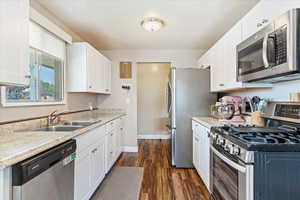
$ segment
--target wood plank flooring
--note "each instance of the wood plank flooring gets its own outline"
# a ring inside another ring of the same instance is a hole
[[[176,169],[171,166],[170,150],[171,152],[170,144],[170,140],[138,140],[139,149],[139,153],[123,153],[120,157],[115,166],[127,166],[144,167],[144,174],[142,186],[140,194],[140,200],[209,200],[209,193],[201,179],[194,169]]]

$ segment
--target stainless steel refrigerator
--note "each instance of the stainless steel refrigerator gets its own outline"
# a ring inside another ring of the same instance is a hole
[[[192,126],[191,119],[195,116],[209,116],[210,110],[210,105],[216,103],[217,97],[215,94],[210,93],[210,72],[204,69],[188,68],[171,68],[170,77],[168,85],[168,107],[170,123],[169,127],[172,138],[172,165],[178,168],[193,168],[192,159]]]

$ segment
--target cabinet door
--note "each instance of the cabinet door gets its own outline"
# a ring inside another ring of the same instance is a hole
[[[299,7],[300,5],[299,1],[289,0],[282,1],[280,0],[276,0],[272,1],[262,1],[257,4],[242,20],[243,24],[243,40],[246,39],[267,25],[274,19],[290,9]]]
[[[210,179],[210,146],[209,133],[209,129],[208,129],[205,127],[201,127],[201,143],[200,160],[202,172],[202,176],[201,176],[207,188],[209,189]],[[201,157],[202,159],[202,164],[201,161]]]
[[[99,142],[97,142],[91,150],[91,175],[92,173],[91,180],[92,188],[96,188],[100,184],[103,179],[105,175],[105,161],[104,163],[105,157],[105,141],[104,139]]]
[[[90,195],[91,181],[91,162],[90,158],[89,149],[87,151],[79,154],[77,159],[75,159],[75,167],[74,174],[75,182],[74,184],[75,200],[84,200],[88,199]]]
[[[213,59],[213,57],[216,57],[216,46],[214,46],[209,50],[212,55],[212,59],[209,60],[210,66],[210,83],[211,81],[210,86],[211,88],[210,89],[212,92],[217,90],[218,88],[217,89],[218,79],[218,66],[216,62],[216,59]]]
[[[237,88],[241,87],[242,83],[237,81],[237,56],[236,47],[242,40],[242,26],[240,22],[239,24],[235,25],[224,37],[224,65],[225,71],[223,72],[225,77],[225,81],[226,89]]]
[[[196,132],[195,130],[193,133],[193,162],[194,166],[198,172],[199,174],[199,138],[197,133]]]
[[[25,85],[29,83],[29,78],[30,73],[29,68],[29,0],[7,0],[5,1],[0,1],[0,61],[1,59],[0,68],[0,84],[7,85]]]
[[[117,130],[118,128],[118,130],[116,134],[116,159],[120,156],[121,152],[121,143],[122,129],[121,125],[119,126],[118,126]]]
[[[97,92],[97,78],[98,70],[99,70],[98,66],[97,66],[99,62],[97,54],[91,47],[87,46],[86,51],[87,75],[87,90],[90,92]]]
[[[111,94],[111,74],[112,62],[110,60],[106,59],[105,72],[106,88],[105,92],[109,94]]]
[[[215,92],[223,89],[226,87],[225,75],[224,74],[225,70],[224,63],[224,42],[225,40],[223,38],[217,42],[212,48],[211,54],[212,54],[210,61],[211,63],[211,91]]]
[[[106,136],[106,163],[105,161],[106,165],[106,173],[110,170],[112,166],[114,161],[115,149],[114,139],[115,135],[113,131],[109,133]]]

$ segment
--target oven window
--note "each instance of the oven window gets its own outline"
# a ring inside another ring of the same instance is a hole
[[[238,200],[238,176],[239,172],[235,169],[230,166],[226,163],[221,160],[216,154],[213,154],[212,159],[213,157],[213,175],[212,173],[213,183],[213,195],[215,199],[216,200]]]
[[[252,73],[259,71],[264,70],[264,67],[262,55],[263,43],[263,39],[261,39],[253,44],[238,52],[238,74],[240,75],[244,75]]]

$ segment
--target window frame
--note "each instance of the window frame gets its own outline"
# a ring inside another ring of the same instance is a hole
[[[64,58],[59,58],[62,59],[62,81],[61,85],[62,95],[62,100],[58,101],[19,101],[21,102],[13,101],[8,101],[6,97],[6,87],[1,87],[1,101],[2,107],[17,107],[32,106],[57,105],[66,105],[67,103],[67,99],[66,80],[66,48],[65,50],[65,54]],[[48,55],[53,56],[53,55],[43,51],[30,46],[28,49],[32,48],[33,49],[41,52]]]

